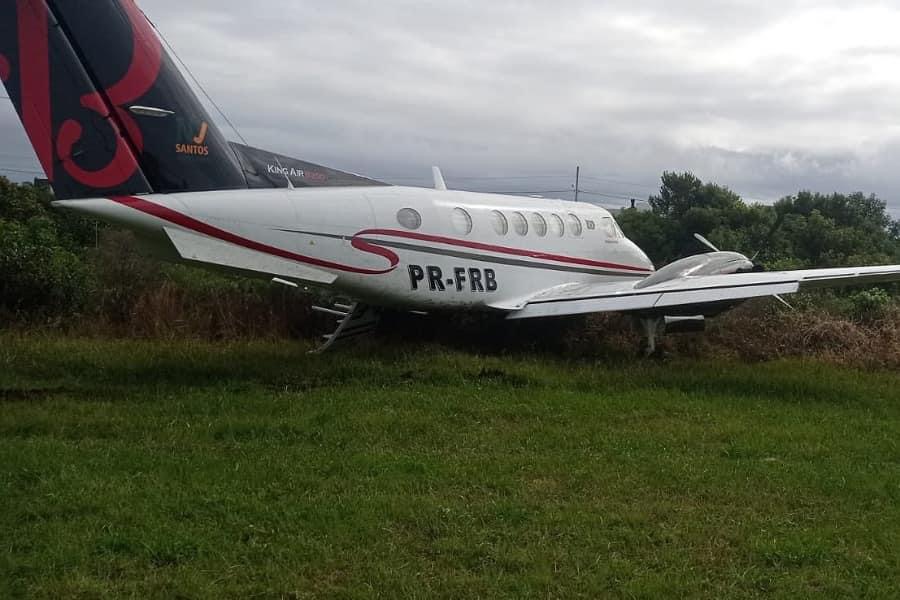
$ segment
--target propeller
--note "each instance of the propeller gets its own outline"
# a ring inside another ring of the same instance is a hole
[[[720,252],[719,248],[718,248],[704,236],[695,232],[694,236],[699,242],[716,252]],[[780,295],[776,294],[773,297],[792,311],[796,309]],[[751,263],[755,263],[761,251],[757,251],[754,255],[752,259],[749,259]]]
[[[720,252],[720,250],[705,237],[698,233],[693,234],[695,238],[704,245],[710,248],[715,252]]]

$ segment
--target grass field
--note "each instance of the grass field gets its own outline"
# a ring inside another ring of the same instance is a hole
[[[699,362],[597,364],[528,357],[484,358],[434,348],[402,347],[309,357],[301,344],[282,342],[231,344],[72,341],[0,335],[0,597],[304,598],[309,597],[591,597],[900,597],[900,375],[846,370],[819,363],[783,362],[750,366]]]

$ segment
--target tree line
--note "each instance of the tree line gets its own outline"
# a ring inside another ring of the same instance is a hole
[[[51,207],[52,192],[45,188],[11,182],[0,176],[0,326],[45,325],[64,327],[80,326],[141,335],[170,335],[180,327],[197,333],[217,335],[303,335],[311,329],[310,299],[289,289],[254,280],[225,276],[181,265],[164,264],[143,256],[130,233]],[[727,187],[704,182],[691,173],[663,173],[659,193],[649,197],[650,210],[626,209],[616,216],[625,234],[645,250],[657,266],[706,250],[693,236],[700,232],[721,249],[742,252],[769,270],[900,263],[900,222],[891,219],[885,202],[874,195],[800,192],[770,205],[748,204]],[[843,298],[844,309],[863,314],[896,300],[894,287],[826,296],[835,306],[835,298]]]

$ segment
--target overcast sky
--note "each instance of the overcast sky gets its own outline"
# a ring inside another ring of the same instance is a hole
[[[729,186],[749,200],[769,201],[800,190],[873,192],[900,208],[900,7],[888,2],[810,0],[680,0],[543,1],[317,0],[138,0],[140,4],[251,144],[400,183],[430,181],[430,164],[442,165],[449,184],[472,189],[547,191],[570,187],[577,163],[583,166],[585,189],[615,196],[647,197],[657,187],[662,170],[691,170],[703,179]],[[36,163],[8,101],[1,101],[0,112],[0,165],[32,169]]]

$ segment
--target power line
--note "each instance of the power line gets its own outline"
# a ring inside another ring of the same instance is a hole
[[[561,190],[539,191],[498,191],[482,192],[485,193],[490,193],[502,195],[535,195],[558,194],[562,194],[573,193],[573,190]]]
[[[27,174],[31,174],[42,175],[43,171],[36,170],[32,170],[20,169],[14,168],[0,167],[0,171]]]
[[[34,157],[20,154],[7,153],[5,152],[0,152],[0,156],[11,159],[15,159],[22,160],[32,161]]]
[[[557,178],[562,179],[567,179],[571,177],[569,174],[556,174],[552,175],[519,175],[497,176],[452,176],[447,179],[459,181],[489,181],[512,180],[549,179]],[[415,180],[423,180],[430,179],[427,175],[417,176],[395,176],[373,175],[374,178],[379,179],[410,181]]]
[[[644,183],[631,182],[620,180],[599,177],[586,175],[582,175],[582,179],[588,179],[604,183],[610,183],[632,187],[634,187],[657,190],[657,186]]]
[[[194,83],[206,98],[223,118],[245,145],[250,146],[241,133],[224,112],[208,93],[190,69],[180,57],[168,40],[149,18],[144,13],[144,16],[154,29],[172,54]]]
[[[490,191],[484,193],[492,193],[502,195],[522,195],[526,196],[531,195],[566,194],[575,194],[572,188],[567,190],[550,190],[530,191],[526,190],[508,191]],[[631,196],[593,191],[580,189],[578,193],[586,195],[594,196],[616,200],[628,201],[633,200],[641,202],[644,201],[635,198]]]
[[[610,198],[615,199],[630,200],[634,198],[631,196],[621,194],[607,193],[595,191],[587,190],[579,190],[580,193],[590,195]]]

